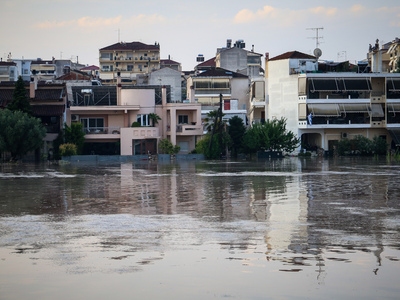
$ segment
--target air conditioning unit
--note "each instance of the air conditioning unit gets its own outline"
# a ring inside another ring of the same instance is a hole
[[[341,135],[342,139],[347,138],[348,138],[348,133],[344,132],[342,132]]]
[[[79,115],[73,114],[71,116],[71,121],[74,122],[79,122]]]

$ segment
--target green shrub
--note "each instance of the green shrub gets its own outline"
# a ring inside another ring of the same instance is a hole
[[[133,122],[131,126],[132,127],[141,127],[141,124],[138,122]]]
[[[179,145],[175,145],[175,146],[167,139],[161,139],[159,143],[159,149],[165,154],[176,154],[180,151],[180,147]]]
[[[77,153],[77,146],[74,144],[66,143],[68,144],[63,144],[59,146],[59,152],[61,156],[69,156],[76,155]]]

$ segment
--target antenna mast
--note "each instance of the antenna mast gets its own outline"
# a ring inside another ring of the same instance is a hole
[[[311,39],[315,39],[316,41],[316,48],[319,48],[320,42],[318,41],[324,37],[319,36],[319,30],[323,30],[325,28],[321,27],[319,28],[307,28],[307,30],[312,30],[316,31],[316,37],[310,37]]]

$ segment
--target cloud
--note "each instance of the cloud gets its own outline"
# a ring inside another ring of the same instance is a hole
[[[256,21],[261,20],[270,15],[275,11],[275,8],[274,8],[270,6],[264,6],[263,8],[259,10],[255,13],[247,9],[244,9],[238,12],[234,18],[234,23],[248,23]]]
[[[338,10],[337,8],[329,7],[326,8],[326,7],[319,6],[319,7],[310,8],[309,11],[314,14],[330,16],[329,17],[336,15]]]
[[[350,10],[352,13],[356,13],[361,12],[366,10],[367,9],[363,6],[359,4],[355,4],[357,5],[353,5],[350,9]]]
[[[127,19],[123,19],[123,17],[119,16],[112,18],[96,18],[88,16],[82,17],[82,18],[65,21],[46,21],[34,24],[34,27],[41,29],[61,28],[72,27],[84,28],[88,29],[105,27],[112,26],[119,24],[142,24],[144,25],[160,23],[165,21],[165,18],[157,14],[149,15],[145,15],[141,14]]]

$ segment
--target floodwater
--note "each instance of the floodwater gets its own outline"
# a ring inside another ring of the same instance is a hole
[[[60,165],[0,165],[0,299],[261,299],[400,299],[400,164],[361,159],[285,158],[281,160],[252,162],[148,162],[108,164],[84,163]]]

